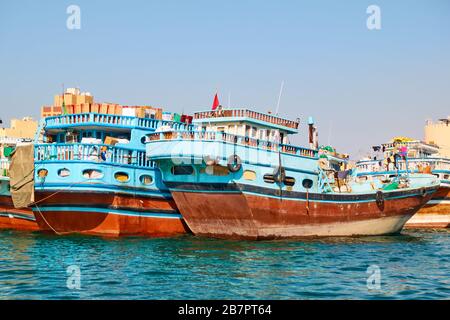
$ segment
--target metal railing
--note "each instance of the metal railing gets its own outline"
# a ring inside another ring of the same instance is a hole
[[[118,115],[91,113],[81,113],[79,114],[70,114],[48,117],[45,120],[45,128],[62,128],[66,126],[89,125],[102,125],[132,128],[156,129],[162,126],[169,126],[176,130],[183,129],[192,128],[192,126],[184,123],[155,119]]]
[[[9,175],[10,161],[9,159],[0,159],[0,176],[7,176]]]
[[[146,155],[144,151],[135,150],[101,144],[88,144],[75,143],[71,144],[35,144],[35,162],[53,162],[51,161],[65,162],[90,161],[104,164],[125,165],[148,168],[155,166],[152,162],[146,159]],[[102,147],[106,148],[103,154]]]
[[[403,160],[398,160],[397,163],[398,170],[419,171],[425,166],[430,166],[431,170],[446,170],[450,171],[450,159],[438,158],[408,158],[407,163]],[[397,170],[394,166],[394,162],[389,164],[389,171],[384,160],[365,160],[356,164],[357,169],[362,172],[377,172],[392,171]],[[381,161],[381,165],[379,164]]]
[[[242,117],[254,119],[294,129],[298,129],[299,122],[286,119],[272,115],[258,112],[245,109],[225,109],[221,110],[198,112],[194,114],[194,119],[199,119],[216,118],[223,117],[242,118]]]
[[[317,150],[310,149],[291,145],[277,143],[269,141],[225,133],[209,131],[168,131],[170,132],[153,133],[148,135],[149,141],[162,140],[187,140],[210,141],[221,141],[244,146],[254,147],[260,149],[290,154],[300,156],[313,158],[317,158]]]
[[[333,189],[331,185],[332,183],[329,178],[328,175],[323,169],[319,167],[318,170],[319,170],[318,181],[318,189],[319,191],[327,193],[328,192],[333,192]]]

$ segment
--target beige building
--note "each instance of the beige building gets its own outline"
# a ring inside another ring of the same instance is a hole
[[[37,130],[38,126],[38,122],[33,120],[31,117],[26,117],[22,119],[11,119],[11,123],[9,128],[0,128],[0,137],[11,138],[16,138],[33,139]]]
[[[450,158],[450,115],[445,119],[440,119],[436,122],[430,121],[432,120],[427,121],[425,128],[425,141],[426,143],[438,145],[440,149],[439,153],[441,156]]]

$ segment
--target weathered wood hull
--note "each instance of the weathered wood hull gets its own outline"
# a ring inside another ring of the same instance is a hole
[[[375,194],[365,195],[347,195],[307,194],[294,192],[286,192],[282,197],[276,196],[277,192],[270,189],[248,187],[241,185],[208,186],[199,184],[175,184],[171,183],[172,194],[178,207],[191,231],[197,235],[212,237],[238,239],[273,239],[324,236],[346,236],[394,234],[400,232],[405,223],[431,198],[437,187],[431,187],[414,190],[386,192],[383,201],[377,201]]]
[[[446,186],[441,186],[437,192],[433,196],[431,200],[422,208],[406,223],[405,227],[410,228],[450,228],[450,187]]]
[[[115,236],[138,235],[156,237],[172,236],[186,233],[188,230],[172,199],[168,199],[143,196],[136,196],[113,193],[102,193],[62,192],[56,193],[36,191],[36,200],[38,205],[33,207],[33,211],[40,229],[44,231],[60,234],[74,233],[107,236]]]
[[[35,231],[39,229],[34,216],[32,210],[28,208],[18,209],[15,208],[10,196],[0,195],[0,229],[12,229],[26,231]]]

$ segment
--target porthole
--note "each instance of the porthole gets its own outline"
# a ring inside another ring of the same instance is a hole
[[[103,174],[101,171],[94,169],[86,169],[82,171],[82,176],[87,179],[99,179],[103,178]]]
[[[256,172],[254,171],[249,170],[245,170],[243,174],[244,179],[247,180],[253,181],[256,180]]]
[[[66,177],[70,176],[70,170],[66,168],[61,168],[63,169],[59,169],[58,172],[58,176],[63,177],[63,178]]]
[[[302,182],[302,186],[306,189],[310,189],[313,185],[313,181],[310,179],[304,179]]]
[[[149,185],[153,183],[153,177],[149,175],[144,175],[140,176],[140,182],[144,185]]]
[[[147,138],[148,137],[144,136],[140,138],[142,139],[140,140],[142,144],[145,144],[147,142]]]
[[[294,186],[295,184],[295,178],[293,177],[285,177],[284,181],[282,182],[287,186]]]
[[[265,174],[263,177],[264,182],[269,183],[273,183],[275,182],[275,178],[274,175],[270,174]]]
[[[44,178],[48,176],[48,170],[46,169],[42,169],[38,170],[38,174],[37,172],[39,178]]]
[[[190,175],[194,174],[194,169],[192,166],[186,165],[183,165],[179,166],[173,166],[171,170],[172,174],[175,175]]]
[[[129,175],[125,172],[116,172],[114,175],[115,180],[120,182],[123,183],[127,182],[129,179]]]
[[[442,177],[446,180],[448,180],[450,177],[450,175],[446,174]]]

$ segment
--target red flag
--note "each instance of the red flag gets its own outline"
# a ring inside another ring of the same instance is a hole
[[[214,101],[212,106],[212,110],[215,110],[219,105],[219,101],[217,93],[215,95]]]

